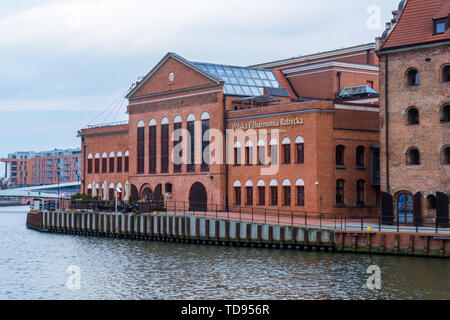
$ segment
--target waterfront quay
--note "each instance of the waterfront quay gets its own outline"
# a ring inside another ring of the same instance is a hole
[[[207,211],[203,212],[185,211],[152,211],[141,213],[98,212],[87,210],[73,209],[69,210],[56,210],[29,212],[27,218],[27,227],[42,232],[104,237],[211,245],[242,246],[261,248],[326,251],[333,252],[397,255],[450,258],[450,229],[436,229],[439,233],[433,232],[433,228],[412,229],[406,226],[396,227],[386,225],[375,227],[376,217],[359,225],[359,219],[347,219],[343,221],[320,215],[290,216],[281,214],[269,216],[255,213]]]

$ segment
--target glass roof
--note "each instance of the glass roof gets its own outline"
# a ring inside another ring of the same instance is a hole
[[[281,88],[281,86],[272,70],[264,69],[250,68],[222,65],[205,63],[193,62],[195,66],[225,81],[224,88],[224,93],[228,95],[248,96],[249,97],[264,95],[264,87],[275,88]]]

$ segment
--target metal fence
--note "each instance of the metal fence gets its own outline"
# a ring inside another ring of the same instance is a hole
[[[219,204],[210,204],[169,200],[158,200],[146,202],[132,202],[118,201],[116,210],[116,201],[90,200],[59,200],[59,210],[65,210],[99,212],[116,212],[142,214],[146,213],[176,215],[192,215],[231,220],[291,226],[298,226],[315,227],[327,229],[357,231],[395,231],[431,233],[450,233],[450,219],[435,217],[414,217],[413,223],[407,224],[403,223],[394,216],[352,216],[333,213],[306,211],[274,208],[259,206],[261,207],[233,205],[227,206]],[[44,202],[44,210],[55,210],[58,206],[58,201]]]

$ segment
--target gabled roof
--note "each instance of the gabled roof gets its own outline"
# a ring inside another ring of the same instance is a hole
[[[449,12],[450,0],[408,0],[400,16],[399,20],[392,31],[388,36],[382,47],[382,50],[412,45],[445,40],[450,40],[450,27],[445,33],[433,35],[434,27],[434,19],[439,16],[447,16]],[[447,10],[447,14],[443,13]]]
[[[223,83],[223,80],[209,73],[198,67],[194,64],[175,53],[169,52],[164,57],[143,79],[139,83],[139,84],[134,87],[126,96],[127,99],[133,96],[152,75],[155,74],[158,69],[170,58],[172,58],[192,69],[197,72],[208,78],[214,82],[218,84]]]

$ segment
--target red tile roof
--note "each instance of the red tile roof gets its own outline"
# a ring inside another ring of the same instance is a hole
[[[450,0],[408,0],[398,21],[393,30],[389,35],[381,49],[383,49],[418,44],[442,40],[450,40],[450,29],[449,27],[445,33],[433,35],[434,25],[433,19],[439,17],[446,17],[450,10]]]

